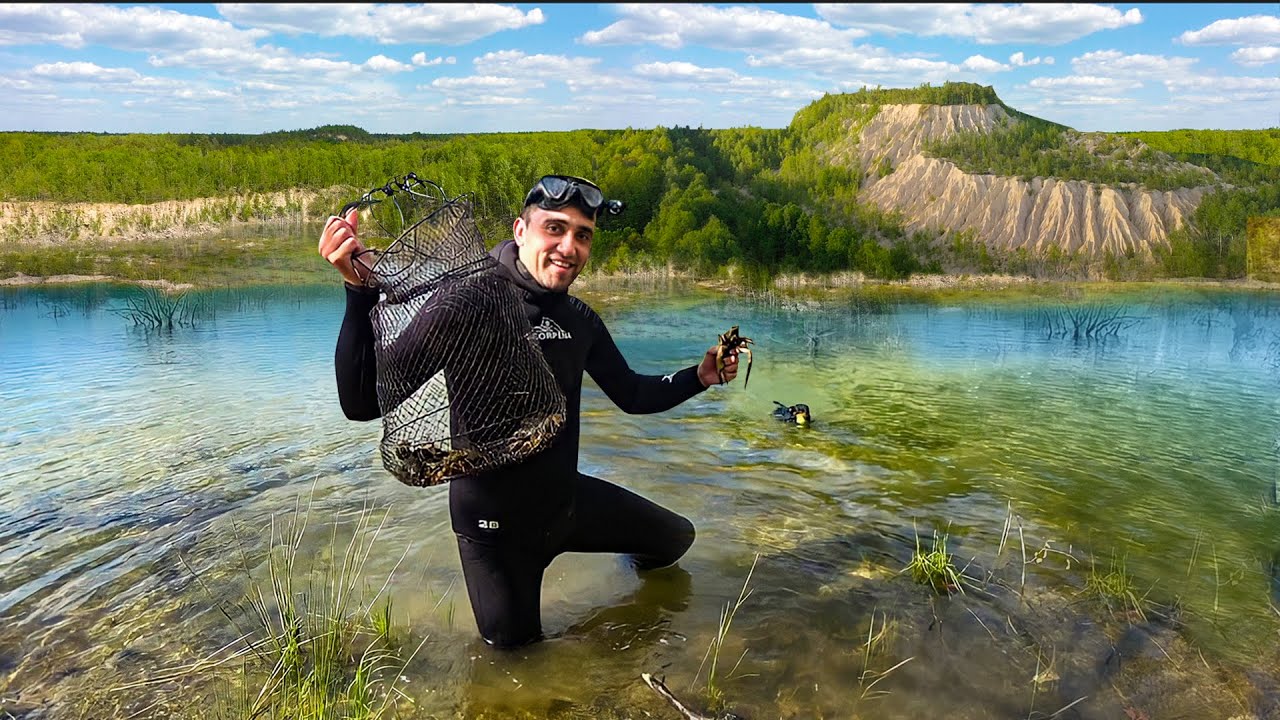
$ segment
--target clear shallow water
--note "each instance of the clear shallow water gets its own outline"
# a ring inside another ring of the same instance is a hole
[[[205,294],[206,312],[192,327],[146,332],[121,316],[126,289],[80,288],[6,290],[0,304],[0,681],[0,699],[22,711],[64,707],[211,652],[237,636],[216,606],[240,602],[247,587],[243,567],[261,578],[267,546],[299,505],[311,504],[303,557],[324,562],[366,506],[384,521],[365,571],[374,590],[388,577],[396,618],[426,643],[405,676],[423,715],[669,716],[672,711],[637,678],[658,671],[692,705],[702,700],[707,670],[699,668],[724,608],[751,582],[722,652],[738,669],[718,680],[731,706],[746,717],[1045,716],[1084,696],[1070,711],[1080,717],[1114,717],[1130,706],[1172,717],[1225,717],[1277,708],[1280,513],[1275,506],[1280,408],[1280,299],[1267,295],[1146,290],[1094,300],[1133,318],[1133,325],[1101,339],[1064,336],[1061,301],[889,305],[852,298],[777,304],[688,291],[597,296],[611,331],[637,371],[662,374],[695,361],[717,335],[735,323],[756,340],[750,383],[714,388],[667,414],[627,417],[590,384],[583,401],[583,470],[617,481],[692,518],[700,534],[680,570],[642,582],[610,556],[566,555],[551,565],[544,590],[544,625],[552,640],[526,652],[496,655],[476,640],[448,522],[446,490],[404,488],[382,470],[376,457],[377,423],[349,423],[337,407],[331,359],[343,302],[338,288],[270,288]],[[965,595],[938,599],[902,574],[918,538],[927,549],[936,530],[976,582]],[[1144,599],[1179,622],[1144,622],[1112,612],[1085,591],[1090,575],[1122,565]],[[818,424],[806,431],[771,420],[772,400],[810,404]],[[873,617],[892,631],[869,653],[865,646]],[[871,676],[905,661],[867,692]]]

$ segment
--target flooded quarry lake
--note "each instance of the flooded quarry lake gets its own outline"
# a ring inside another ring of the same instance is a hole
[[[674,718],[679,713],[640,679],[650,672],[691,708],[752,718],[1262,718],[1280,715],[1280,395],[1280,294],[1153,285],[1065,295],[903,299],[851,290],[815,298],[737,295],[684,286],[587,292],[635,371],[662,375],[691,364],[732,324],[755,341],[750,382],[714,387],[665,414],[625,415],[587,378],[584,386],[580,469],[658,501],[694,521],[698,539],[677,567],[642,578],[614,556],[569,554],[552,562],[543,585],[544,643],[504,654],[480,642],[463,585],[445,489],[398,484],[377,457],[380,424],[347,421],[338,406],[332,356],[344,305],[340,287],[280,286],[189,293],[172,327],[139,321],[136,287],[80,285],[0,289],[0,711],[16,717],[234,717],[229,708],[262,688],[261,617],[288,617],[280,598],[332,599],[326,579],[345,573],[346,607],[369,638],[382,637],[375,705],[394,717]],[[815,422],[804,428],[774,419],[775,405],[808,404]],[[926,561],[942,561],[942,582],[930,582]]]

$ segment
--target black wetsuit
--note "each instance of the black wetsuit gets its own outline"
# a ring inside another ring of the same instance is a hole
[[[450,511],[471,603],[480,633],[487,642],[508,648],[541,639],[540,598],[543,571],[562,552],[605,552],[629,554],[639,570],[673,565],[693,543],[695,532],[689,520],[620,487],[578,472],[579,416],[582,377],[584,369],[616,405],[629,414],[656,413],[675,407],[703,390],[696,364],[669,375],[640,375],[631,370],[599,316],[580,299],[540,287],[518,261],[516,244],[508,239],[491,252],[511,280],[522,290],[527,316],[566,401],[566,423],[553,443],[544,451],[516,465],[449,483]],[[347,286],[347,305],[335,353],[339,401],[346,416],[353,420],[373,420],[382,415],[377,401],[374,338],[369,315],[378,295]]]

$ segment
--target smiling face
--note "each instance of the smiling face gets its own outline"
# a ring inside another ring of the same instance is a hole
[[[537,282],[549,290],[560,292],[567,291],[585,265],[590,255],[595,223],[573,204],[556,210],[548,210],[534,206],[527,208],[527,212],[518,217],[513,226],[514,239],[519,248],[519,258]]]

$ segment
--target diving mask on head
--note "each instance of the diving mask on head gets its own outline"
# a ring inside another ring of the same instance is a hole
[[[573,176],[547,175],[542,177],[526,196],[523,207],[534,205],[546,210],[555,210],[570,204],[576,205],[594,220],[603,212],[607,212],[611,215],[619,215],[625,207],[624,202],[619,200],[606,200],[599,187],[587,180]]]

